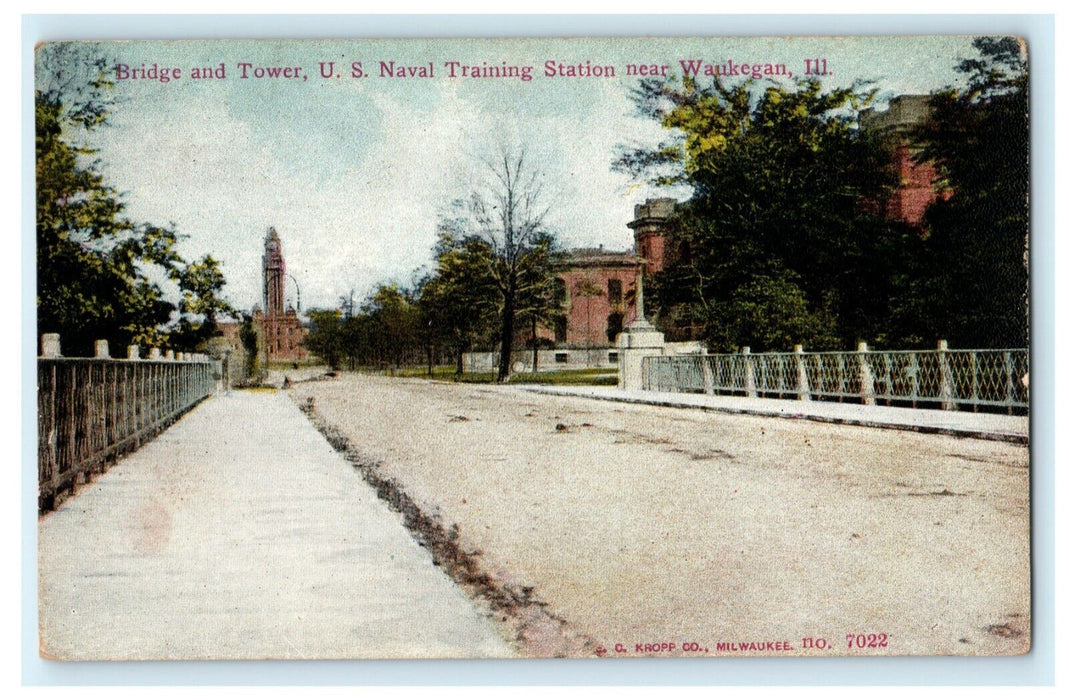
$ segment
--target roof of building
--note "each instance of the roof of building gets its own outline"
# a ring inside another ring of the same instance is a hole
[[[571,267],[620,266],[635,266],[639,264],[637,256],[633,252],[627,251],[607,251],[601,248],[580,248],[567,251],[564,265]]]

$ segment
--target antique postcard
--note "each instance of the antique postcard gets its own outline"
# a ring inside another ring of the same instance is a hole
[[[1016,35],[956,36],[42,42],[35,54],[39,655],[58,660],[509,658],[1012,656],[1031,651],[1029,45]]]

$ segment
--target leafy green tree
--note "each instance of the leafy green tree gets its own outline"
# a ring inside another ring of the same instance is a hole
[[[396,368],[412,363],[415,354],[414,349],[419,348],[419,316],[411,294],[396,284],[382,284],[374,292],[363,306],[362,312],[369,320],[368,326],[376,356],[380,363],[392,364]]]
[[[219,333],[217,321],[220,315],[237,316],[238,312],[220,295],[226,280],[219,268],[219,262],[210,254],[174,270],[172,277],[178,284],[181,296],[178,308],[181,315],[177,322],[171,327],[169,341],[175,347],[197,350],[205,347],[208,340]]]
[[[973,42],[979,56],[962,61],[956,69],[969,77],[966,88],[944,89],[931,96],[932,117],[914,135],[923,148],[919,159],[934,163],[942,176],[941,184],[949,196],[930,205],[926,217],[928,234],[914,289],[918,333],[931,339],[946,338],[955,347],[1020,347],[1028,344],[1029,124],[1029,76],[1021,45],[1015,37],[980,37]]]
[[[780,350],[799,343],[816,348],[838,347],[863,338],[872,340],[894,297],[892,267],[906,254],[902,231],[878,215],[878,206],[893,186],[887,146],[856,127],[858,110],[871,102],[874,93],[860,84],[826,91],[815,79],[757,89],[753,80],[729,87],[718,78],[706,86],[689,77],[681,81],[644,80],[634,94],[640,113],[659,120],[670,136],[655,148],[620,149],[615,168],[660,185],[689,185],[693,195],[678,209],[674,237],[683,255],[651,281],[649,295],[660,320],[671,319],[681,328],[702,327],[712,349],[733,350],[741,345]]]
[[[464,235],[458,222],[454,220],[446,220],[440,225],[438,240],[435,247],[433,271],[420,286],[418,304],[432,343],[441,343],[456,357],[456,374],[463,372],[462,355],[492,333],[496,309],[497,288],[491,275],[491,250],[486,241],[477,237]]]
[[[242,318],[242,323],[239,330],[239,337],[245,354],[244,367],[246,380],[255,382],[260,380],[259,353],[259,344],[258,335],[253,324],[252,317],[246,314]]]
[[[94,339],[106,339],[118,347],[133,343],[156,346],[166,344],[173,329],[179,348],[196,349],[214,328],[215,314],[230,309],[218,296],[224,282],[216,262],[208,258],[187,266],[175,250],[178,236],[172,228],[134,222],[126,217],[120,195],[107,182],[87,142],[89,133],[105,124],[114,105],[107,61],[92,45],[70,42],[43,45],[37,52],[35,107],[37,303],[39,333],[59,332],[67,354],[89,354]],[[158,282],[166,279],[176,282],[184,298],[177,303],[166,297]]]
[[[340,369],[340,360],[346,354],[345,339],[343,331],[344,324],[341,313],[336,310],[314,310],[309,312],[310,324],[309,330],[302,342],[305,348],[311,353],[322,359],[333,370]]]

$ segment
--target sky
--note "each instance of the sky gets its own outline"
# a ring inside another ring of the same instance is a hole
[[[784,64],[795,78],[803,74],[807,59],[826,59],[825,85],[840,86],[859,80],[873,80],[882,106],[891,95],[926,93],[960,80],[953,67],[974,54],[969,37],[618,39],[401,40],[109,42],[97,45],[119,76],[109,125],[91,134],[104,179],[122,193],[127,215],[137,221],[174,225],[184,237],[179,250],[187,260],[209,253],[220,261],[228,282],[224,296],[239,309],[248,309],[261,299],[260,257],[268,228],[278,230],[291,279],[286,298],[295,306],[299,286],[302,309],[335,307],[352,292],[358,301],[380,282],[412,283],[418,270],[429,270],[438,222],[454,200],[468,194],[481,173],[480,159],[500,143],[523,148],[543,175],[550,225],[565,247],[631,248],[633,205],[666,193],[610,170],[618,145],[654,144],[667,134],[656,122],[636,115],[628,94],[640,78],[626,75],[627,65],[667,66],[667,74],[679,76],[684,59],[736,66]],[[531,67],[531,77],[450,77],[450,61],[460,67]],[[610,66],[616,77],[546,76],[546,61],[571,66]],[[225,68],[225,77],[191,78],[192,67]],[[290,68],[294,77],[256,77],[256,68]],[[397,77],[401,67],[434,69],[434,77]],[[151,69],[180,69],[181,77],[162,82]],[[38,67],[51,60],[47,45],[38,52]],[[395,76],[384,75],[381,64],[393,61]],[[322,66],[333,63],[334,77],[324,78]],[[360,62],[362,77],[353,77],[352,62]]]

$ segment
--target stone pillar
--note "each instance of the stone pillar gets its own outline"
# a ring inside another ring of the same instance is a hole
[[[753,398],[757,398],[755,371],[750,346],[744,346],[741,351],[743,356],[744,374],[744,386],[747,397]]]
[[[874,378],[869,360],[867,356],[868,350],[867,342],[862,341],[858,343],[859,363],[860,387],[861,398],[864,405],[875,405],[875,399]]]
[[[109,344],[107,340],[95,340],[94,355],[96,359],[110,359]]]
[[[161,352],[159,348],[155,348],[150,348],[149,353],[148,359],[153,360],[161,360]]]
[[[799,344],[794,347],[796,365],[798,396],[798,400],[807,401],[811,400],[811,394],[807,371],[804,359],[804,350],[803,345]]]
[[[698,362],[701,371],[704,393],[708,395],[715,395],[717,390],[716,381],[713,364],[713,358],[710,357],[707,352],[703,350],[701,354],[696,357],[696,362]]]
[[[659,332],[651,325],[647,323],[643,325],[637,322],[619,335],[617,342],[620,353],[618,386],[622,389],[629,390],[640,390],[644,388],[643,381],[642,360],[646,357],[663,355],[665,351],[664,334]]]
[[[956,410],[957,406],[953,399],[955,393],[954,388],[954,381],[947,355],[948,347],[948,342],[945,340],[937,340],[937,352],[940,382],[939,389],[942,410]]]
[[[62,356],[61,349],[60,335],[57,333],[48,333],[41,336],[41,357],[53,358]]]
[[[128,345],[127,348],[127,360],[140,360],[140,349],[138,345]]]
[[[665,345],[664,334],[656,330],[654,326],[647,321],[644,311],[644,303],[643,280],[645,272],[645,264],[643,260],[640,264],[639,275],[636,281],[636,320],[623,332],[618,336],[617,343],[620,353],[618,384],[619,388],[627,390],[645,390],[643,372],[643,358],[665,354]]]
[[[168,349],[165,354],[164,359],[168,361],[174,361],[175,357],[174,352],[172,349]]]

